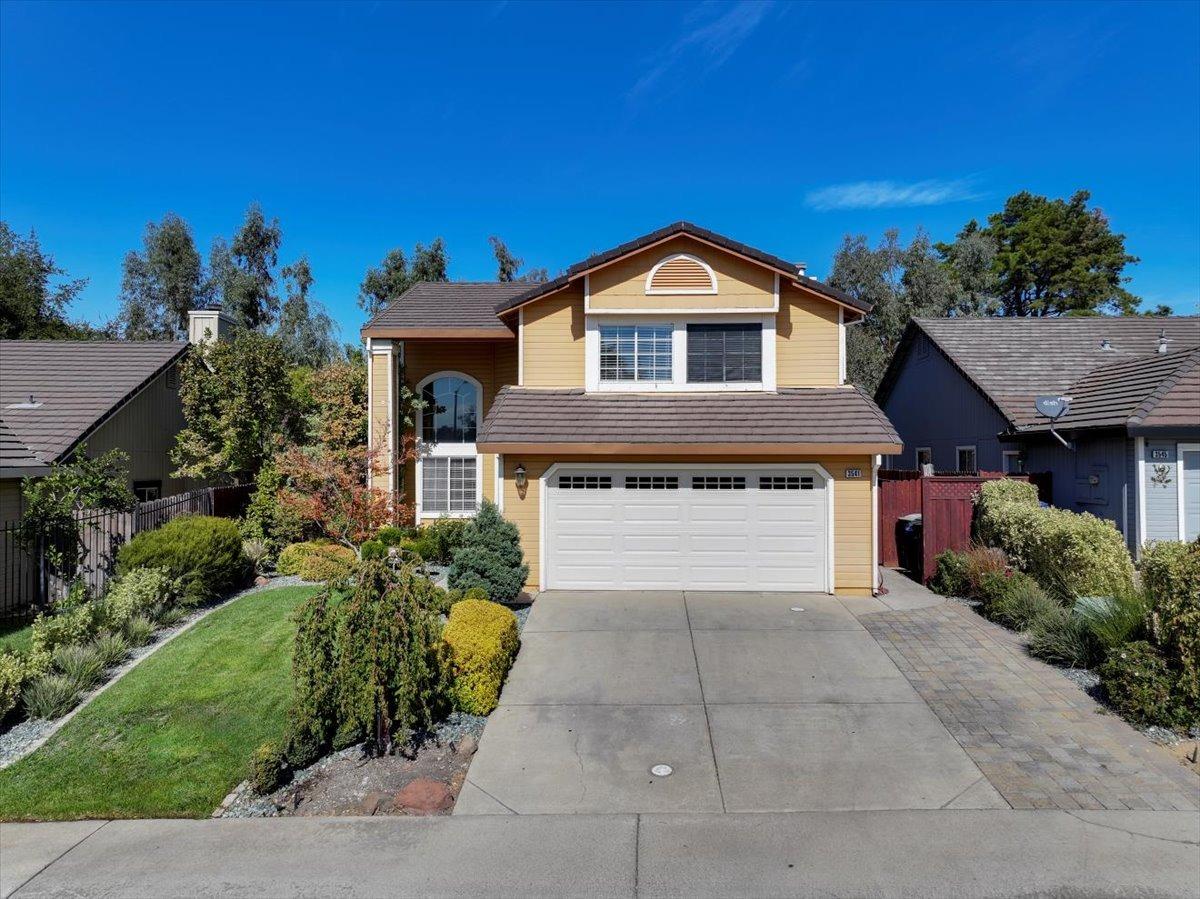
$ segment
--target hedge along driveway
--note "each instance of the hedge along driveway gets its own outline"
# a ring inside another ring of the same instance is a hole
[[[154,654],[83,710],[42,749],[0,773],[0,819],[13,820],[149,817],[206,817],[245,775],[250,754],[263,740],[280,737],[291,692],[290,666],[295,626],[291,620],[294,609],[316,591],[311,587],[292,587],[253,593],[218,610]]]

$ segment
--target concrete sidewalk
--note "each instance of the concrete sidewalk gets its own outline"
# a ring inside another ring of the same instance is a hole
[[[6,896],[343,896],[838,896],[1195,896],[1200,894],[1200,816],[1193,812],[933,810],[770,814],[532,816],[409,818],[120,821],[0,826],[0,894]]]

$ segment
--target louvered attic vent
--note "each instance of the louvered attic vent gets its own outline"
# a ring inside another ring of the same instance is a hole
[[[711,268],[699,258],[686,254],[675,254],[664,259],[655,265],[647,277],[646,294],[717,294],[716,278]]]

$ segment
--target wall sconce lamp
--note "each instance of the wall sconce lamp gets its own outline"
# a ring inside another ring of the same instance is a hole
[[[527,484],[527,474],[525,466],[522,464],[518,464],[515,469],[515,484],[518,489],[524,489]]]

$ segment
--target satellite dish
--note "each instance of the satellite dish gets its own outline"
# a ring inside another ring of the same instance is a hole
[[[1053,422],[1069,412],[1071,396],[1054,396],[1048,395],[1035,397],[1035,406],[1038,413],[1048,418]]]

